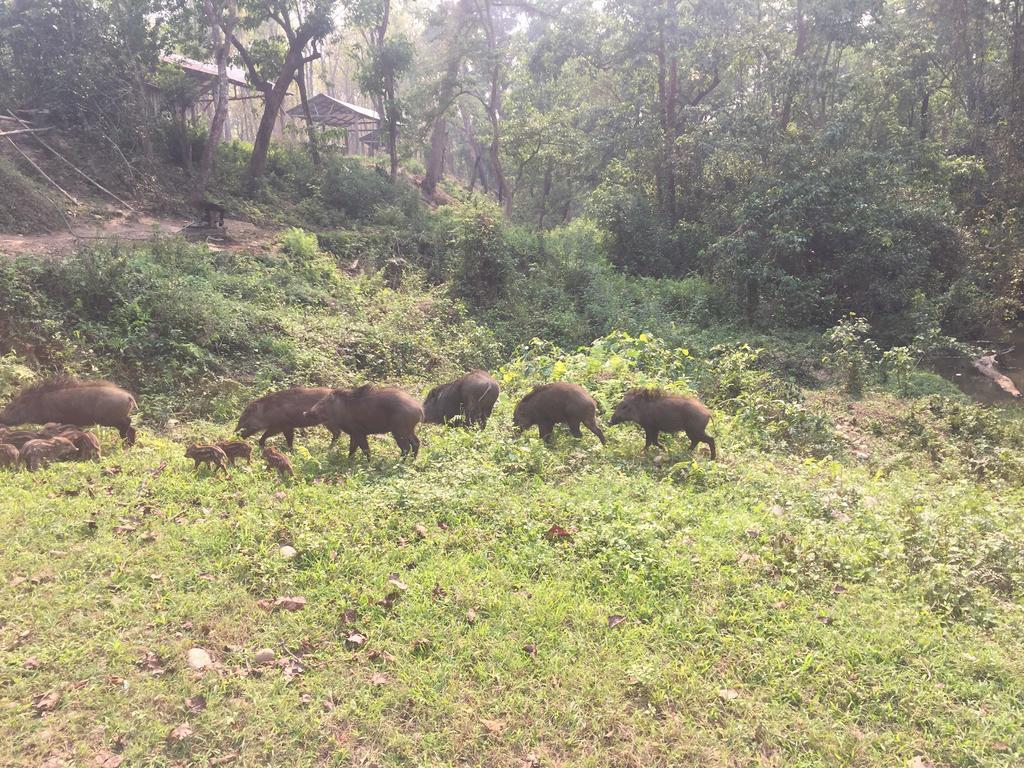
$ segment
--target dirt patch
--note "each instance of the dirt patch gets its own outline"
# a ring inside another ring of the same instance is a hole
[[[213,249],[238,250],[269,245],[275,236],[273,232],[261,229],[249,222],[226,219],[223,233],[189,229],[190,219],[123,211],[111,208],[90,211],[69,219],[70,231],[65,225],[56,231],[40,234],[0,234],[0,254],[10,256],[33,255],[45,258],[60,257],[90,243],[145,241],[160,237],[184,236],[191,240],[208,242]]]

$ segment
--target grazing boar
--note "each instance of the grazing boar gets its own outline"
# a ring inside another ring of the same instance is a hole
[[[17,469],[20,458],[20,454],[17,447],[8,443],[0,443],[0,467],[10,467]]]
[[[329,429],[344,431],[350,436],[349,459],[361,448],[368,459],[370,455],[367,435],[391,433],[399,447],[403,456],[410,452],[415,457],[418,453],[420,441],[415,432],[418,424],[423,420],[423,408],[417,400],[401,389],[390,387],[377,388],[371,385],[366,385],[353,389],[335,389],[312,408],[307,415],[327,425]]]
[[[77,458],[81,460],[98,460],[101,456],[101,447],[98,438],[91,432],[76,430],[63,431],[60,436],[65,438],[72,442],[78,453]]]
[[[497,400],[500,389],[497,381],[487,372],[480,370],[474,370],[455,380],[431,389],[423,404],[424,422],[434,424],[446,424],[461,416],[467,426],[479,425],[480,428],[484,428]]]
[[[603,445],[605,437],[596,420],[596,402],[581,386],[567,382],[555,382],[549,384],[537,386],[518,403],[513,414],[513,423],[518,433],[537,425],[541,439],[550,442],[554,425],[558,423],[565,423],[573,437],[583,437],[580,428],[581,424],[598,437]]]
[[[215,473],[219,467],[227,475],[227,458],[223,450],[215,445],[192,445],[186,449],[185,457],[193,459],[195,463],[194,468],[197,472],[201,464],[206,464]]]
[[[245,459],[247,463],[251,464],[251,460],[252,448],[248,443],[240,441],[217,442],[217,446],[224,452],[228,459],[229,465],[234,466],[236,459]]]
[[[316,404],[331,393],[330,388],[293,388],[267,394],[250,403],[240,416],[235,432],[245,439],[263,430],[259,443],[260,448],[264,447],[268,438],[283,433],[287,447],[292,448],[295,429],[317,425],[323,423],[309,414]],[[332,436],[331,446],[337,441],[340,431],[329,426]]]
[[[288,457],[280,451],[272,446],[265,446],[263,450],[263,455],[266,461],[268,470],[276,470],[281,478],[294,476],[294,469]]]
[[[136,401],[129,392],[107,381],[79,381],[70,377],[58,377],[23,389],[0,413],[0,424],[15,425],[30,423],[45,424],[49,422],[74,424],[80,427],[95,425],[116,427],[127,445],[134,445],[136,432],[131,423],[131,413],[136,407]]]
[[[615,425],[627,422],[638,423],[646,433],[645,450],[653,446],[660,447],[659,432],[685,432],[691,442],[690,449],[694,449],[700,441],[709,445],[711,460],[716,459],[716,442],[705,431],[711,417],[709,409],[697,399],[672,394],[656,389],[634,389],[627,392],[615,410],[609,423]]]
[[[33,472],[39,469],[41,465],[55,461],[67,455],[77,453],[77,450],[72,442],[63,437],[58,436],[50,439],[35,439],[27,441],[22,447],[20,453],[20,460],[29,472]]]

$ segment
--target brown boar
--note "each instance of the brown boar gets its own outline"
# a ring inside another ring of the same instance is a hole
[[[20,454],[17,447],[8,443],[0,443],[0,467],[10,467],[17,470],[20,460]]]
[[[201,464],[204,464],[211,468],[214,474],[220,468],[227,475],[227,458],[223,450],[215,445],[193,445],[186,448],[185,457],[193,459],[195,463],[194,468],[197,472]]]
[[[691,451],[702,441],[710,447],[710,459],[716,459],[716,441],[705,432],[711,416],[709,409],[697,399],[669,393],[656,389],[634,389],[627,392],[613,414],[609,424],[614,425],[627,422],[637,423],[644,429],[646,436],[645,450],[653,446],[660,447],[659,432],[685,432],[691,443]]]
[[[416,428],[423,418],[423,408],[417,400],[401,389],[390,387],[377,388],[371,385],[366,385],[353,389],[335,389],[312,408],[308,415],[326,424],[329,429],[344,431],[350,436],[349,459],[361,448],[368,459],[370,455],[367,435],[391,433],[399,447],[403,456],[410,452],[415,457],[418,453],[420,441],[416,434]]]
[[[0,436],[0,441],[14,446],[20,449],[24,444],[30,440],[39,439],[48,439],[36,431],[32,430],[4,430]]]
[[[598,437],[602,444],[606,442],[605,437],[596,420],[596,401],[581,387],[573,383],[565,382],[555,382],[535,387],[517,404],[513,416],[513,423],[518,433],[537,425],[540,437],[549,443],[556,423],[565,423],[573,437],[582,438],[581,424]]]
[[[39,469],[41,465],[48,464],[70,454],[76,454],[77,450],[72,442],[63,437],[58,436],[50,439],[36,439],[30,440],[23,445],[20,451],[20,460],[29,472],[33,472]]]
[[[263,450],[263,456],[266,461],[268,470],[276,470],[281,478],[294,476],[294,469],[288,457],[280,451],[272,446],[265,446]]]
[[[91,432],[83,431],[75,429],[62,432],[60,436],[69,440],[76,447],[78,460],[98,460],[101,456],[101,446],[97,437]]]
[[[251,460],[252,448],[248,443],[240,441],[226,441],[217,443],[217,445],[226,455],[230,465],[234,466],[236,459],[245,459],[247,463],[251,464]]]
[[[434,424],[447,424],[461,416],[464,424],[468,426],[478,425],[481,429],[485,427],[494,407],[500,391],[498,383],[490,374],[481,370],[474,370],[455,380],[431,389],[423,404],[424,422]]]
[[[136,407],[136,401],[129,392],[107,381],[79,381],[70,377],[58,377],[23,389],[0,413],[0,424],[15,425],[30,423],[45,424],[49,422],[73,424],[82,427],[96,425],[116,427],[127,445],[134,445],[136,432],[131,423],[131,413]]]
[[[268,438],[283,433],[287,447],[292,448],[295,429],[313,426],[323,423],[312,416],[308,415],[315,405],[331,393],[331,389],[323,387],[317,388],[294,388],[270,393],[259,398],[248,405],[240,416],[235,432],[247,438],[262,430],[263,433],[259,440],[259,447],[263,448]],[[339,436],[339,430],[328,427],[332,435],[331,446],[335,443]]]
[[[39,437],[45,439],[63,435],[69,432],[73,432],[80,431],[79,427],[73,424],[66,424],[51,422],[43,425],[37,432]]]

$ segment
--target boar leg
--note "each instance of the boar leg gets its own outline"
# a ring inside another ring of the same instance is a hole
[[[406,456],[411,450],[411,443],[407,437],[401,435],[397,432],[392,432],[393,437],[400,450],[402,457]]]
[[[294,432],[294,428],[288,428],[283,431],[287,448],[290,450],[293,448]]]
[[[716,445],[714,439],[709,436],[705,433],[702,434],[691,437],[691,441],[690,450],[693,451],[695,449],[699,442],[704,442],[709,446],[710,452],[710,460],[716,460]]]
[[[264,432],[260,438],[258,442],[260,449],[264,449],[267,439],[277,433],[268,428]]]
[[[579,421],[567,421],[567,427],[569,431],[572,436],[578,438],[582,438],[582,434]]]
[[[367,435],[359,435],[360,442],[360,446],[366,457],[368,460],[370,457],[370,450]]]
[[[341,430],[329,429],[332,436],[332,439],[328,447],[333,447],[336,443],[339,438]]]
[[[353,433],[350,436],[350,441],[348,457],[350,461],[351,460],[360,446],[360,442],[358,436]]]
[[[550,445],[552,437],[554,424],[551,422],[537,422],[538,430],[541,438]]]
[[[658,429],[645,429],[646,439],[645,450],[651,447],[662,447],[659,440],[660,434]]]
[[[421,441],[415,433],[410,436],[410,440],[412,447],[413,458],[417,457]]]
[[[598,437],[602,445],[606,445],[606,439],[604,433],[597,424],[595,416],[590,416],[584,421],[584,425],[590,431]]]
[[[136,440],[136,430],[131,425],[130,419],[113,426],[118,428],[120,437],[124,440],[127,446],[133,446]]]

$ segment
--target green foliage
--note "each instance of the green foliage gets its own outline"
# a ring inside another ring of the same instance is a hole
[[[285,253],[217,253],[176,240],[155,241],[141,247],[94,247],[62,260],[42,261],[28,258],[0,261],[1,348],[29,357],[40,370],[70,369],[85,375],[107,374],[141,395],[151,417],[228,414],[246,397],[280,384],[343,383],[357,379],[385,381],[401,377],[424,380],[433,372],[455,373],[470,367],[488,365],[497,351],[489,333],[467,319],[461,307],[409,280],[405,293],[386,288],[380,278],[343,279],[330,258],[318,250],[315,236],[295,229],[284,234]]]
[[[878,361],[878,347],[868,336],[870,327],[864,318],[852,313],[844,318],[824,335],[831,348],[822,361],[839,378],[848,394],[857,397],[863,394],[866,379]],[[897,352],[892,352],[889,358],[889,364],[902,363],[903,357]],[[909,353],[905,359],[909,366]]]
[[[46,197],[41,189],[4,158],[0,156],[0,187],[5,190],[3,199],[0,203],[0,231],[8,232],[27,233],[52,231],[63,224],[60,213]]]

